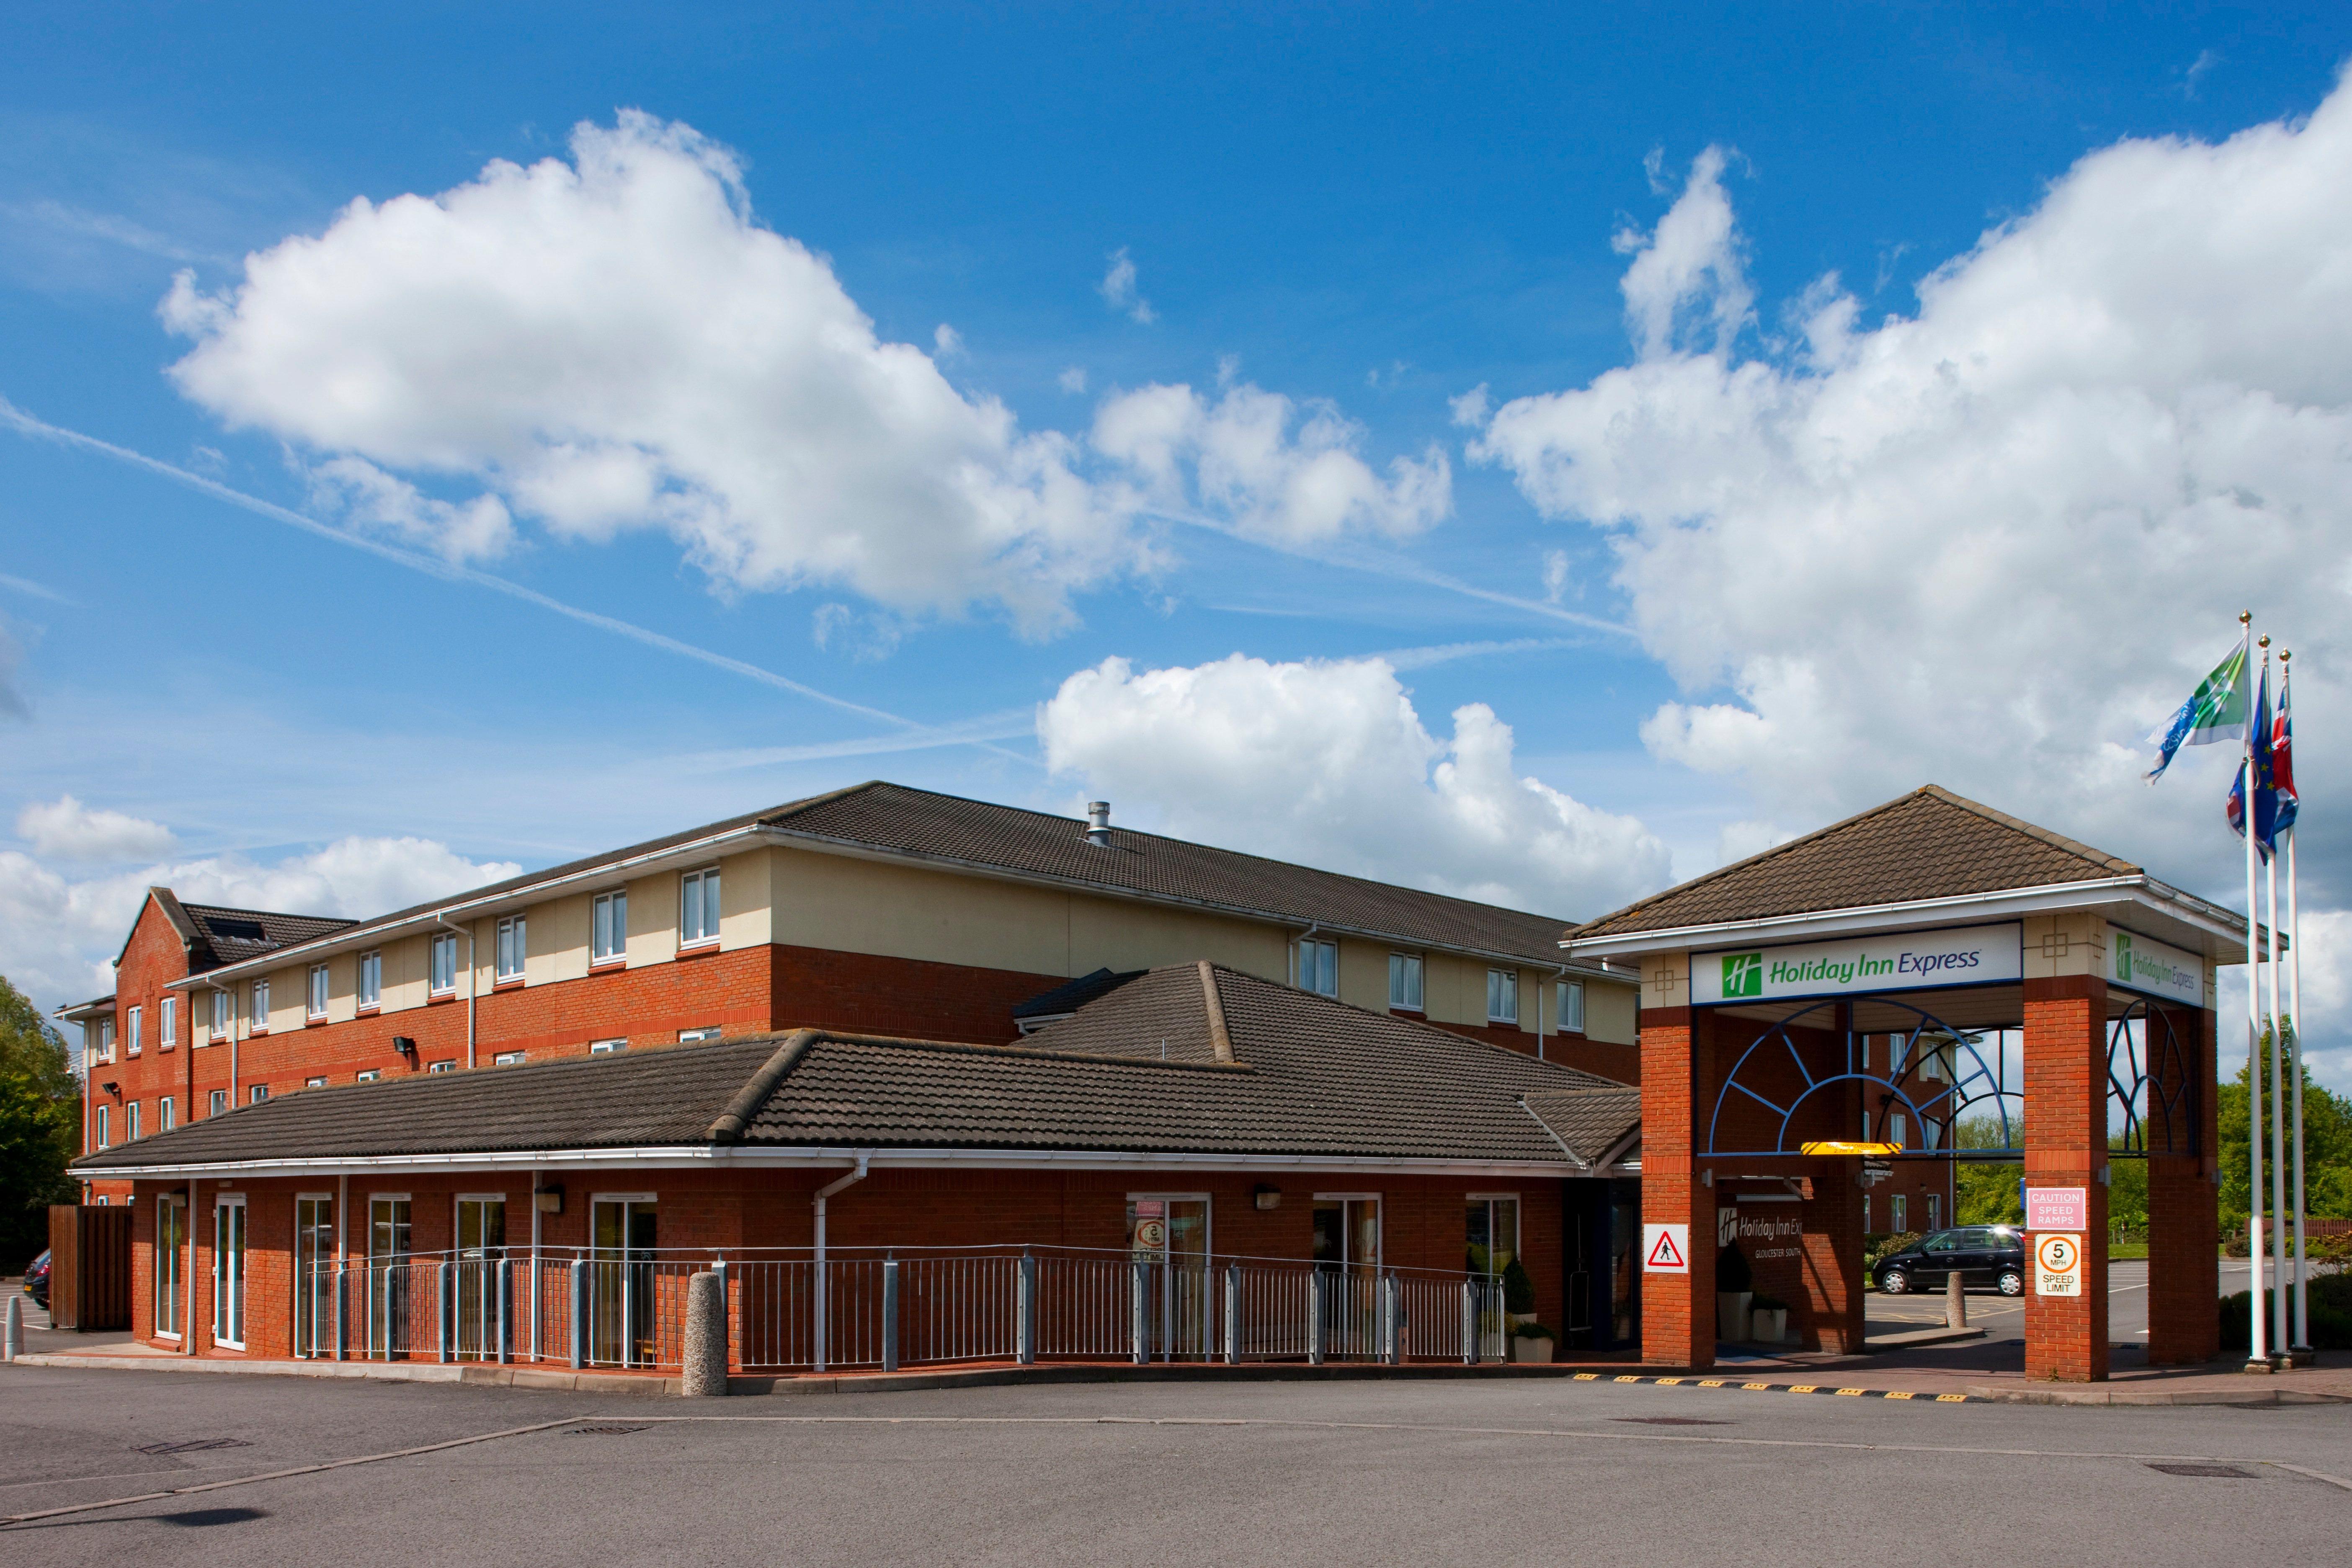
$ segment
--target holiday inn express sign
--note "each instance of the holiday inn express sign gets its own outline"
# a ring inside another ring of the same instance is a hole
[[[1690,995],[1694,1005],[1782,1000],[1934,987],[2017,982],[2022,978],[2021,925],[2012,922],[1838,941],[1693,954]]]
[[[2205,1000],[2205,965],[2201,957],[2128,931],[2111,929],[2108,984],[2195,1007],[2203,1007]]]

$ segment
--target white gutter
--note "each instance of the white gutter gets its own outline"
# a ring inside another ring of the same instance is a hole
[[[328,1176],[362,1173],[527,1171],[534,1166],[576,1171],[747,1166],[765,1169],[834,1168],[863,1161],[871,1168],[940,1170],[1041,1169],[1123,1171],[1187,1171],[1207,1169],[1250,1173],[1378,1175],[1561,1177],[1561,1162],[1423,1159],[1378,1160],[1349,1156],[981,1149],[802,1147],[765,1148],[739,1145],[682,1145],[598,1150],[538,1150],[488,1153],[359,1156],[339,1159],[229,1160],[180,1163],[76,1167],[75,1179],[139,1179],[231,1173],[250,1178]]]
[[[2202,900],[2137,876],[1778,916],[1750,921],[1715,922],[1584,939],[1563,940],[1562,947],[1574,954],[1591,957],[1801,937],[1814,937],[1885,929],[1895,921],[1925,927],[1954,913],[1989,921],[2041,912],[2129,903],[2156,911],[2219,938],[2235,938],[2234,950],[2243,953],[2242,920]],[[2241,963],[2243,958],[2216,958],[2216,962]]]

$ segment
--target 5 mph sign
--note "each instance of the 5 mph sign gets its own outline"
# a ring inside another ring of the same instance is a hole
[[[2040,1235],[2035,1238],[2036,1295],[2051,1297],[2073,1297],[2082,1295],[2083,1238],[2078,1235],[2055,1233]]]

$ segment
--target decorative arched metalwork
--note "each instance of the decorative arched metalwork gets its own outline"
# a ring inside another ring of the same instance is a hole
[[[2137,996],[2111,1026],[2108,1058],[2108,1100],[2120,1109],[2123,1124],[2120,1144],[2110,1139],[2110,1154],[2143,1158],[2152,1154],[2198,1154],[2201,1152],[2200,1086],[2168,1011]],[[2137,1039],[2129,1026],[2140,1025]]]

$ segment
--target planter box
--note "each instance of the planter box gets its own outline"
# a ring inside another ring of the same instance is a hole
[[[1514,1363],[1538,1364],[1549,1364],[1554,1359],[1554,1342],[1551,1339],[1514,1336],[1511,1342],[1511,1358]]]
[[[1787,1337],[1787,1309],[1754,1309],[1752,1312],[1753,1340],[1758,1343],[1779,1344]]]
[[[1717,1305],[1717,1340],[1727,1342],[1741,1342],[1746,1341],[1750,1331],[1750,1302],[1753,1291],[1718,1292],[1716,1298]]]

